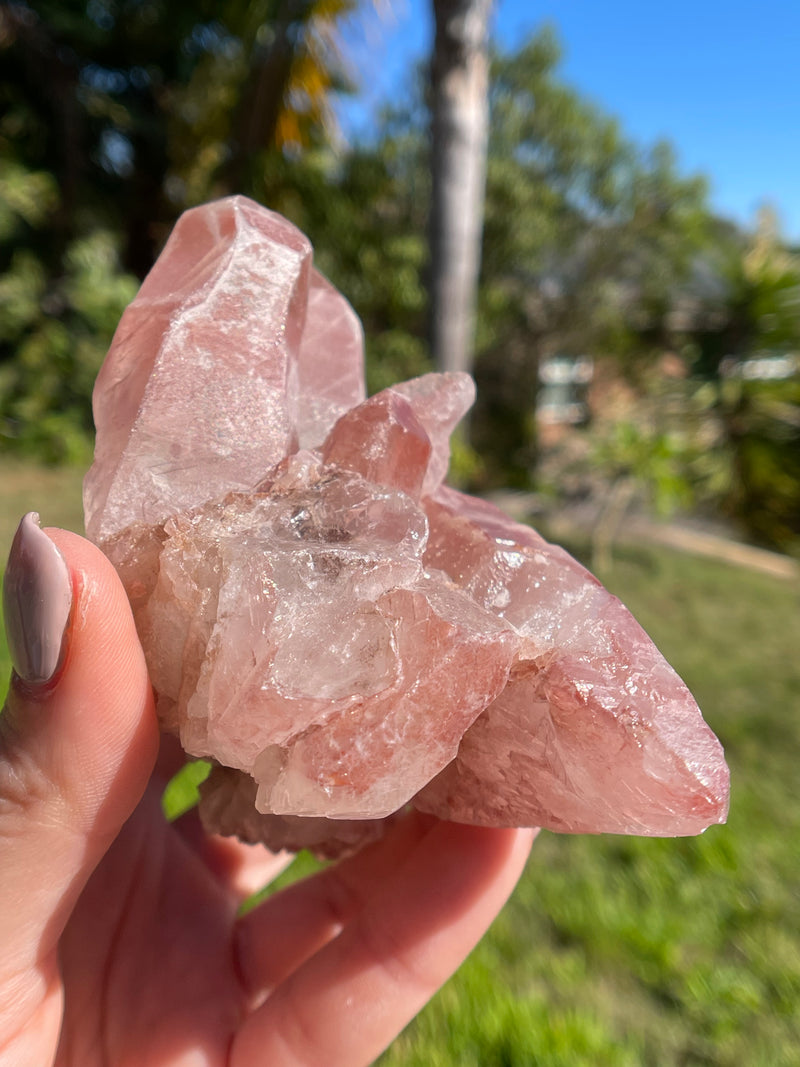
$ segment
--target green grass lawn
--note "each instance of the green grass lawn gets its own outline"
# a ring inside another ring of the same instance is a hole
[[[800,1065],[800,607],[800,586],[666,551],[619,550],[613,571],[604,580],[629,606],[693,690],[709,722],[724,743],[733,775],[730,822],[696,839],[665,840],[541,835],[514,898],[466,965],[381,1060],[381,1067],[586,1067],[590,1065],[764,1067]],[[5,552],[20,513],[38,507],[44,522],[80,529],[79,475],[0,466],[0,548]],[[8,676],[4,647],[0,645],[0,670]]]

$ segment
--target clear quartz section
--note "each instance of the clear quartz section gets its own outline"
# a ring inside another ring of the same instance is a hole
[[[202,794],[201,815],[209,829],[263,842],[275,850],[309,847],[322,856],[337,857],[379,837],[394,816],[410,804],[441,817],[488,825],[544,825],[561,831],[690,834],[726,817],[729,780],[721,749],[687,690],[628,612],[567,554],[486,503],[445,487],[450,435],[475,398],[469,376],[430,374],[365,398],[361,325],[347,302],[312,266],[310,244],[290,223],[244,198],[235,197],[186,212],[119,327],[95,387],[96,457],[85,484],[86,528],[115,564],[128,592],[156,694],[162,728],[179,735],[186,752],[215,762]]]

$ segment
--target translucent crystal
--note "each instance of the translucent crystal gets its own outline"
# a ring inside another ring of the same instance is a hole
[[[427,375],[365,399],[361,328],[348,303],[312,268],[310,244],[287,221],[240,197],[187,212],[119,327],[94,391],[98,449],[85,489],[87,530],[114,562],[128,591],[166,730],[179,734],[186,752],[215,761],[200,807],[207,826],[281,849],[307,847],[333,857],[372,840],[407,803],[447,818],[491,825],[543,825],[566,831],[692,834],[726,817],[728,782],[722,751],[687,690],[626,610],[568,555],[489,505],[444,487],[451,432],[474,399],[474,385],[466,375]]]

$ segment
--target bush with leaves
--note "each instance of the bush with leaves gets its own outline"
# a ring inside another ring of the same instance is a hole
[[[0,278],[0,353],[6,356],[0,363],[0,449],[31,454],[50,462],[85,460],[91,452],[92,426],[90,398],[93,383],[120,315],[137,290],[137,280],[121,271],[114,239],[107,231],[97,231],[70,244],[64,255],[64,273],[56,279],[50,278],[33,251],[22,249],[13,255],[8,269]]]

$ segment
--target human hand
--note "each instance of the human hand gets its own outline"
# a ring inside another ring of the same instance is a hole
[[[278,861],[263,849],[204,835],[194,812],[170,825],[162,815],[160,795],[177,762],[174,744],[160,744],[147,672],[127,601],[115,571],[94,545],[59,529],[42,532],[29,515],[20,526],[6,576],[6,624],[16,671],[0,724],[0,1067],[241,1067],[307,1065],[357,1067],[371,1063],[468,954],[505,901],[521,872],[532,840],[531,832],[458,826],[415,814],[399,820],[383,840],[359,854],[277,894],[242,918],[239,904],[273,872]]]

